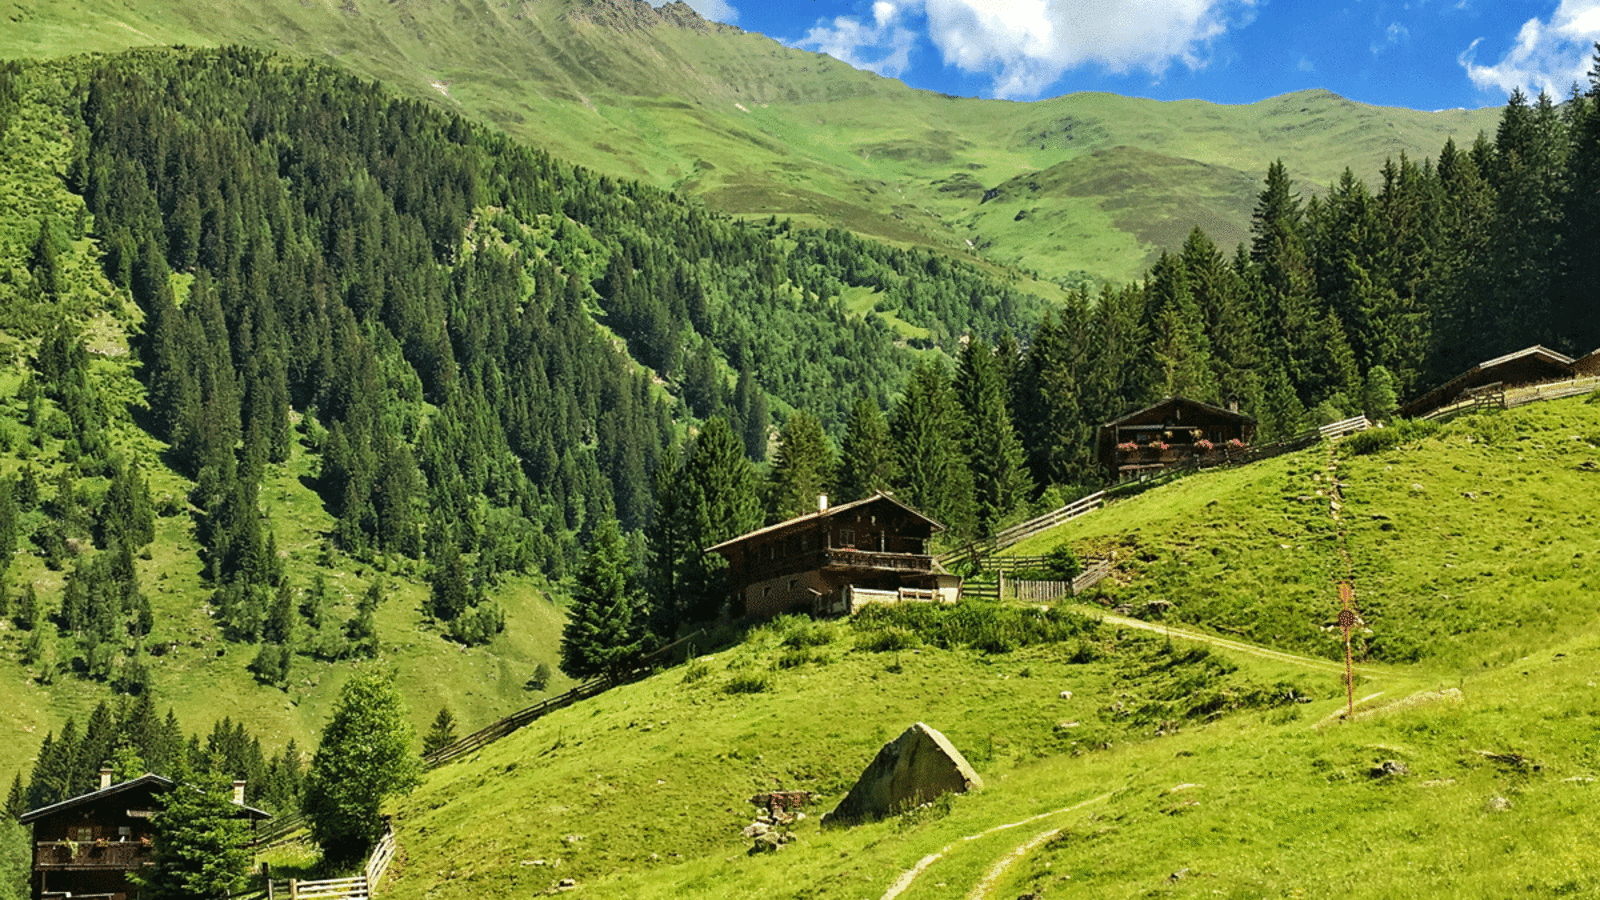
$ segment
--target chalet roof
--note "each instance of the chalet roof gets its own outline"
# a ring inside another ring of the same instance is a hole
[[[741,535],[707,549],[706,552],[722,552],[749,540],[795,529],[800,526],[859,509],[876,503],[887,502],[924,521],[936,532],[944,530],[945,526],[889,495],[880,491],[869,497],[803,515]]]
[[[1447,404],[1466,389],[1489,384],[1496,380],[1498,371],[1514,372],[1529,366],[1547,368],[1552,375],[1573,374],[1575,359],[1540,345],[1534,345],[1529,347],[1491,359],[1476,365],[1423,395],[1401,406],[1399,412],[1403,415],[1415,415]]]
[[[19,824],[27,824],[79,806],[90,804],[145,786],[150,786],[163,792],[177,786],[173,780],[154,773],[147,773],[136,778],[99,790],[79,795],[48,806],[26,812],[18,817]],[[258,820],[272,818],[271,814],[256,808],[241,805],[240,809],[245,817]]]
[[[1573,364],[1574,370],[1581,374],[1595,374],[1600,375],[1600,348],[1597,349],[1584,356],[1577,358]]]
[[[1106,423],[1101,427],[1114,427],[1156,412],[1165,408],[1185,407],[1198,410],[1212,416],[1242,423],[1252,423],[1256,420],[1250,416],[1200,401],[1179,397],[1167,397],[1155,404],[1130,412],[1119,418]]]

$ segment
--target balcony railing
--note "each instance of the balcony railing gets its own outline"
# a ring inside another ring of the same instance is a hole
[[[153,848],[138,841],[126,841],[101,843],[92,841],[84,842],[46,841],[36,843],[34,862],[35,868],[104,868],[131,869],[153,860],[154,853]]]
[[[827,567],[863,568],[924,573],[933,573],[935,564],[933,558],[928,555],[883,553],[840,548],[825,550],[825,563]]]

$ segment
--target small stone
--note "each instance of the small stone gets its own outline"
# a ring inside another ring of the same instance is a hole
[[[743,830],[744,837],[753,838],[758,838],[771,832],[772,828],[767,822],[757,821],[752,823]]]
[[[558,884],[558,888],[565,890],[576,887],[576,881],[572,878],[563,878]]]
[[[1503,797],[1492,797],[1486,804],[1486,810],[1490,812],[1504,812],[1509,811],[1512,807],[1511,801]]]
[[[1068,690],[1064,690],[1060,692],[1059,697],[1060,699],[1065,700],[1071,699],[1073,695],[1072,691]]]

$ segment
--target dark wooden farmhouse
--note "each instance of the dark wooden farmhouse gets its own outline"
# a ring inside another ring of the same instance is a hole
[[[1255,440],[1256,420],[1239,412],[1184,398],[1169,397],[1159,402],[1102,425],[1097,434],[1096,457],[1114,482],[1182,464],[1197,458],[1216,457],[1220,462],[1228,452],[1241,450]]]
[[[1397,412],[1411,419],[1473,399],[1477,394],[1548,382],[1567,380],[1587,374],[1600,374],[1600,360],[1593,353],[1579,361],[1539,344],[1480,363],[1432,390],[1402,405]]]
[[[98,900],[127,900],[138,896],[137,888],[128,881],[128,873],[154,862],[152,816],[160,807],[158,797],[178,787],[171,779],[150,773],[113,786],[111,770],[102,769],[98,790],[22,814],[18,821],[32,826],[34,849],[30,888],[32,900],[51,898],[94,898]],[[243,805],[244,782],[235,782],[234,801],[239,807],[238,815],[254,823],[270,817],[269,813]]]
[[[954,603],[959,597],[962,579],[945,571],[928,552],[928,541],[944,526],[883,493],[831,508],[822,497],[818,511],[742,535],[708,549],[728,559],[730,590],[746,616],[769,617],[788,612],[833,615],[851,614],[869,603],[921,600]]]

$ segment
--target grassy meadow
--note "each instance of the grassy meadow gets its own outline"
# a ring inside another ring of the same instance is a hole
[[[407,858],[389,889],[397,898],[540,894],[570,877],[584,897],[1478,897],[1586,895],[1600,888],[1600,830],[1589,811],[1600,766],[1595,740],[1600,663],[1595,518],[1583,510],[1600,454],[1600,404],[1576,399],[1462,418],[1400,447],[1360,456],[1327,444],[1242,469],[1198,474],[1116,503],[1013,550],[1032,555],[1064,541],[1084,555],[1117,549],[1120,569],[1094,602],[1305,655],[1308,660],[1267,659],[1099,622],[1093,604],[1048,613],[974,603],[940,617],[924,610],[830,624],[783,619],[752,631],[741,644],[543,719],[468,760],[438,771],[394,809]],[[944,732],[984,777],[983,790],[855,828],[822,829],[818,823],[882,744],[919,719]],[[781,853],[747,856],[748,796],[770,789],[811,790],[821,795]],[[1364,628],[1358,634],[1357,718],[1344,721],[1345,685],[1324,662],[1343,656],[1334,618],[1344,545],[1349,547]],[[1332,517],[1333,481],[1345,497],[1338,521]]]

